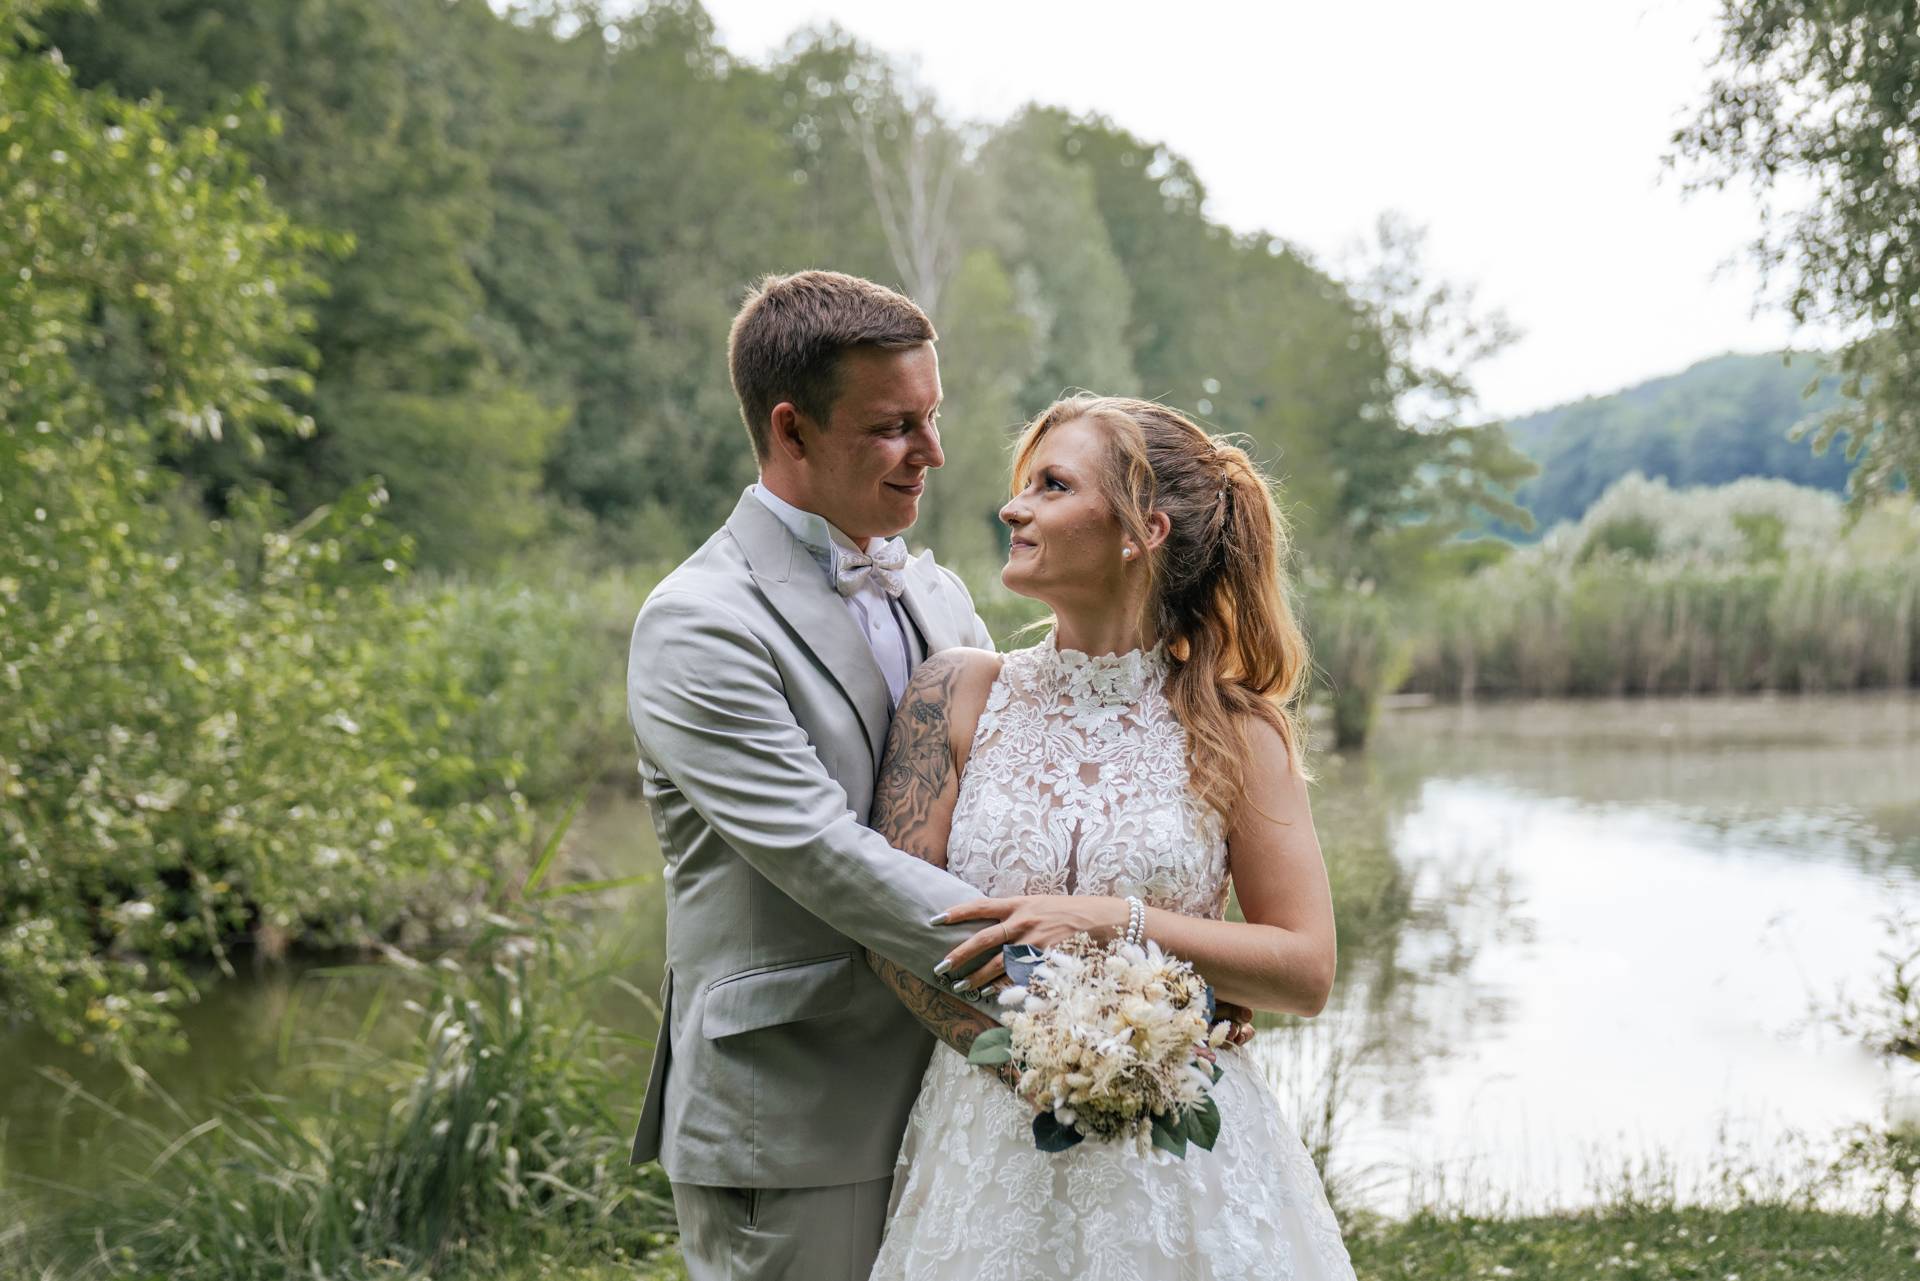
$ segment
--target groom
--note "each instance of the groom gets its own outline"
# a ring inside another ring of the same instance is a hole
[[[944,463],[936,423],[941,394],[933,324],[912,301],[871,281],[811,270],[758,283],[734,321],[729,346],[730,373],[761,473],[722,528],[652,592],[637,617],[630,653],[628,700],[644,789],[666,860],[668,931],[664,1016],[631,1160],[659,1159],[670,1180],[691,1278],[865,1280],[881,1236],[894,1159],[933,1041],[862,959],[868,947],[923,977],[972,929],[928,926],[932,916],[978,894],[958,878],[904,853],[864,826],[893,708],[916,664],[945,647],[993,645],[962,583],[925,553],[910,560],[896,536],[914,522],[928,471]]]

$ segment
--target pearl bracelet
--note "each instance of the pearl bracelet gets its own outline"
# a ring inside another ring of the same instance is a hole
[[[1123,941],[1129,945],[1140,946],[1145,942],[1145,905],[1139,897],[1129,895],[1124,899],[1128,906],[1128,921]]]

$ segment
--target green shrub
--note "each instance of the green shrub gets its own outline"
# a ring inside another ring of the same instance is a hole
[[[481,777],[506,777],[531,804],[568,799],[599,777],[631,771],[633,748],[625,714],[624,679],[632,621],[652,584],[652,574],[582,576],[555,565],[536,582],[532,572],[509,577],[457,578],[411,583],[403,595],[417,609],[407,644],[375,656],[377,681],[392,688],[428,688],[432,715],[423,717],[418,750],[436,761],[456,760],[463,771],[482,764]],[[472,799],[445,792],[437,800]]]
[[[0,749],[0,833],[12,855],[0,869],[0,1011],[33,1017],[63,1038],[129,1058],[142,1041],[168,1041],[172,1006],[194,994],[184,961],[225,962],[233,947],[341,946],[462,927],[476,895],[525,854],[531,803],[569,795],[625,757],[619,677],[630,588],[618,580],[536,588],[505,583],[443,583],[404,588],[377,518],[380,494],[374,489],[339,502],[300,529],[228,541],[225,555],[175,553],[141,504],[98,505],[105,524],[129,531],[87,557],[100,578],[94,589],[47,592],[36,609],[0,611],[1,676],[17,714]]]
[[[429,924],[525,843],[528,816],[509,761],[440,751],[435,741],[462,709],[463,672],[415,642],[437,624],[430,602],[400,599],[389,584],[398,564],[380,552],[376,489],[343,499],[295,535],[273,530],[245,550],[250,562],[175,554],[139,504],[100,505],[65,520],[66,544],[25,565],[38,603],[0,613],[1,675],[13,714],[0,753],[0,831],[10,855],[0,869],[0,1012],[34,1017],[59,1036],[123,1056],[172,1025],[166,1007],[193,994],[182,960],[225,960],[243,940],[276,950],[293,940],[326,946],[362,942],[417,919]],[[39,570],[56,560],[84,565],[91,582],[66,584]]]
[[[170,442],[219,440],[242,449],[262,430],[302,430],[286,395],[308,389],[300,334],[313,238],[290,226],[219,129],[179,127],[160,110],[77,89],[58,59],[21,50],[15,5],[0,11],[0,152],[18,160],[1,173],[0,310],[0,804],[0,1019],[31,1018],[64,1040],[123,1059],[176,1038],[173,1008],[194,995],[190,964],[228,965],[234,947],[336,946],[464,924],[477,894],[526,848],[529,798],[572,788],[618,724],[599,651],[624,653],[604,627],[605,592],[484,585],[401,588],[409,547],[385,528],[383,488],[367,482],[296,521],[267,497],[234,493],[220,522],[183,500],[154,461]]]

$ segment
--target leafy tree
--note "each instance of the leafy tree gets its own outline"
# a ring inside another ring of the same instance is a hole
[[[723,517],[755,469],[726,378],[724,357],[727,328],[745,287],[765,270],[788,269],[793,259],[777,230],[796,183],[775,139],[755,117],[757,71],[736,66],[716,42],[710,21],[696,4],[651,6],[616,27],[586,101],[573,232],[610,308],[611,348],[583,351],[578,415],[554,459],[549,479],[605,520],[631,556],[667,557],[689,548]]]
[[[1166,146],[1139,138],[1100,117],[1075,118],[1054,108],[1030,109],[1022,130],[1037,138],[1050,131],[1059,155],[1086,175],[1109,242],[1133,293],[1124,334],[1142,393],[1237,430],[1230,407],[1237,399],[1231,389],[1225,397],[1206,391],[1208,379],[1232,387],[1218,362],[1237,336],[1239,348],[1268,349],[1263,334],[1228,332],[1222,303],[1237,267],[1231,233],[1204,217],[1205,189],[1189,164]]]
[[[303,511],[326,503],[344,482],[387,472],[396,523],[414,533],[427,558],[445,563],[487,563],[542,519],[532,495],[557,418],[504,378],[480,317],[485,299],[468,257],[488,233],[491,208],[483,158],[456,139],[449,19],[442,6],[423,0],[100,0],[91,11],[70,13],[48,26],[48,39],[74,68],[78,82],[132,97],[160,96],[191,120],[228,120],[277,200],[310,225],[345,233],[342,253],[325,267],[326,294],[314,304],[318,378],[301,404],[317,429],[244,468],[231,452],[191,444],[169,454],[169,462],[200,479],[207,498],[217,504],[230,486],[258,475],[274,483]],[[458,457],[463,502],[444,502],[440,463]],[[272,117],[245,110],[244,99],[261,86]],[[521,414],[517,427],[501,428],[507,405]],[[423,423],[423,403],[430,399],[436,423]]]
[[[1424,233],[1389,215],[1380,219],[1370,261],[1348,285],[1366,323],[1355,345],[1364,353],[1378,343],[1380,365],[1377,402],[1368,406],[1341,441],[1343,489],[1337,504],[1344,530],[1357,554],[1353,568],[1369,577],[1405,587],[1475,556],[1458,538],[1491,516],[1530,528],[1531,519],[1511,495],[1537,469],[1513,447],[1502,426],[1477,422],[1471,368],[1511,342],[1515,336],[1502,315],[1478,313],[1471,290],[1431,277],[1422,259]]]
[[[1704,185],[1722,188],[1743,179],[1762,197],[1763,229],[1754,251],[1763,269],[1790,275],[1787,309],[1797,321],[1826,320],[1855,335],[1836,360],[1848,401],[1830,412],[1812,436],[1817,451],[1843,435],[1858,496],[1912,488],[1920,476],[1920,235],[1920,106],[1913,69],[1920,64],[1920,10],[1906,0],[1723,0],[1718,74],[1695,120],[1675,135],[1678,158],[1696,165]]]
[[[1134,292],[1100,214],[1090,170],[1067,159],[1055,138],[1058,124],[1048,113],[1029,111],[996,130],[980,150],[978,179],[967,186],[974,203],[969,216],[982,242],[993,251],[1014,284],[1013,305],[1029,320],[1035,361],[1018,394],[1020,403],[1034,413],[1073,387],[1114,395],[1138,395],[1140,388],[1127,338]]]
[[[867,157],[862,122],[873,130],[884,167],[898,172],[897,148],[914,88],[897,83],[894,70],[883,57],[836,27],[797,32],[765,78],[744,83],[741,90],[752,98],[756,117],[780,145],[790,183],[780,203],[778,225],[790,230],[793,240],[781,248],[802,257],[802,263],[769,263],[766,269],[826,265],[906,289],[910,287],[889,249],[888,233],[873,194],[874,172]],[[884,119],[868,120],[869,113],[882,113]]]
[[[405,545],[383,521],[384,492],[360,484],[297,520],[260,490],[233,495],[219,520],[176,498],[177,477],[156,462],[192,442],[234,451],[304,430],[310,311],[322,238],[290,221],[232,140],[259,122],[183,123],[158,107],[83,88],[29,27],[35,6],[0,0],[0,221],[14,232],[0,241],[0,683],[7,709],[0,750],[0,1019],[26,1015],[60,1038],[123,1060],[173,1037],[173,1010],[195,992],[187,961],[227,964],[234,946],[345,945],[455,921],[469,897],[526,838],[527,791],[577,783],[553,767],[581,731],[582,684],[605,681],[590,653],[601,644],[569,602],[396,593]]]
[[[997,513],[1007,498],[1012,445],[1025,418],[1018,394],[1034,361],[1036,345],[1031,322],[1018,306],[1014,285],[990,250],[977,249],[966,257],[948,289],[939,328],[944,399],[940,426],[946,465],[932,476],[912,540],[933,545],[945,563],[977,569],[998,564],[1006,552]]]
[[[297,298],[314,283],[300,261],[310,242],[274,207],[216,128],[171,132],[158,111],[77,90],[64,63],[25,51],[38,4],[0,0],[0,213],[12,233],[0,250],[0,656],[10,715],[0,758],[0,831],[9,855],[0,865],[0,1012],[31,1012],[60,1034],[120,1046],[165,1023],[165,1010],[144,989],[151,979],[183,981],[165,962],[109,966],[98,944],[124,930],[159,939],[151,915],[125,912],[117,889],[142,871],[118,846],[142,838],[145,821],[189,799],[182,790],[119,768],[128,757],[147,758],[156,695],[122,667],[130,660],[166,663],[190,684],[197,674],[160,643],[187,604],[172,592],[180,561],[142,507],[160,485],[149,460],[153,440],[219,435],[243,438],[300,424],[280,399],[282,389],[300,390],[305,374],[261,356],[299,351]],[[97,370],[138,375],[95,382]]]

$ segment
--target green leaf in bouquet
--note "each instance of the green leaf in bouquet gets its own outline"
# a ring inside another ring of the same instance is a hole
[[[1217,1101],[1210,1095],[1197,1107],[1188,1110],[1184,1119],[1186,1134],[1192,1142],[1204,1149],[1211,1150],[1217,1140],[1221,1127],[1221,1117]]]
[[[1010,1046],[1011,1034],[1009,1028],[995,1027],[976,1036],[969,1050],[967,1062],[981,1066],[999,1066],[1011,1061],[1012,1055]]]
[[[1171,1120],[1164,1114],[1156,1114],[1151,1119],[1153,1146],[1185,1159],[1187,1145],[1187,1139],[1182,1122]]]
[[[1062,1124],[1052,1111],[1036,1114],[1032,1123],[1032,1131],[1038,1150],[1050,1153],[1064,1151],[1081,1142],[1085,1136],[1072,1127]]]
[[[1213,1084],[1217,1084],[1224,1075],[1224,1067],[1216,1061],[1211,1066],[1211,1075]]]

